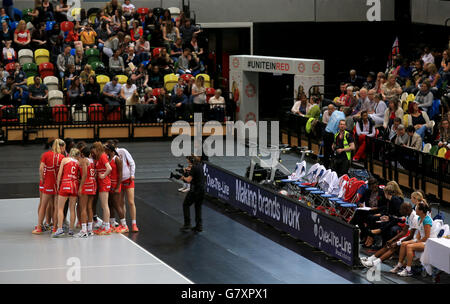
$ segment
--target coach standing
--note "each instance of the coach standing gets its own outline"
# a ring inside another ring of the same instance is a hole
[[[185,182],[190,183],[190,190],[186,196],[183,204],[184,222],[184,226],[179,230],[186,232],[192,229],[193,231],[198,232],[202,232],[202,204],[204,196],[204,181],[203,177],[201,157],[197,156],[194,156],[193,161],[193,165],[190,171],[190,175],[187,177],[182,176],[181,180]],[[191,228],[190,207],[193,203],[195,207],[195,216],[196,226],[193,228]]]
[[[334,136],[334,140],[332,148],[335,153],[334,160],[334,169],[339,176],[341,176],[348,173],[349,167],[350,169],[351,154],[355,149],[354,140],[350,132],[346,131],[346,121],[342,119],[339,122],[339,131]]]
[[[332,146],[334,141],[334,136],[338,131],[339,121],[343,119],[345,120],[345,115],[342,111],[338,110],[335,110],[330,117],[323,136],[324,148],[324,156],[323,165],[328,168],[329,168],[330,162],[330,158],[333,152],[332,150]]]

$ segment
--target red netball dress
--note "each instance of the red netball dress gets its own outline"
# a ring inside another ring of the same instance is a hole
[[[95,163],[95,167],[97,171],[97,182],[98,192],[109,192],[111,188],[111,181],[109,176],[107,176],[103,179],[100,178],[100,175],[105,173],[106,171],[106,165],[108,162],[108,158],[106,154],[107,153],[102,153],[102,154],[99,159]]]
[[[47,194],[54,195],[56,194],[56,181],[59,168],[62,161],[64,157],[62,154],[56,153],[52,151],[48,151],[43,154],[41,158],[41,162],[44,163],[44,175],[43,188],[43,192]]]
[[[82,194],[87,195],[95,195],[97,190],[96,171],[94,161],[90,158],[88,158],[89,164],[87,167],[87,174],[85,182],[82,188]]]
[[[76,159],[70,158],[70,161],[65,164],[62,169],[63,170],[60,188],[59,189],[59,195],[67,197],[68,196],[78,196],[78,192],[79,184],[81,173],[80,167],[78,162]]]
[[[111,189],[110,192],[115,192],[117,185],[119,189],[118,192],[122,191],[121,190],[121,184],[119,180],[119,176],[118,167],[116,163],[116,160],[117,156],[115,156],[110,160],[110,164],[112,168],[112,170],[110,174],[111,185]]]

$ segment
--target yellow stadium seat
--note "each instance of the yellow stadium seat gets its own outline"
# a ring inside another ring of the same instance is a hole
[[[73,8],[71,12],[71,14],[74,18],[76,15],[80,15],[81,8]]]
[[[169,92],[172,91],[175,85],[178,81],[178,76],[172,73],[164,76],[164,85],[165,89]]]
[[[438,152],[437,156],[443,158],[445,158],[445,153],[446,155],[447,149],[444,147],[443,147],[439,149]]]
[[[34,84],[34,76],[31,76],[27,78],[27,86],[30,86]]]
[[[204,79],[204,87],[207,88],[211,87],[210,83],[210,79],[209,75],[205,74],[199,74],[196,76],[196,80],[199,76],[202,76]]]
[[[405,128],[408,126],[408,115],[410,114],[404,114],[403,117],[403,124]]]
[[[128,79],[129,78],[125,75],[116,75],[117,78],[118,76],[118,82],[123,85],[126,84],[126,83]]]
[[[18,111],[20,122],[21,123],[27,123],[28,119],[30,119],[34,118],[34,110],[32,106],[30,105],[23,105],[19,107]]]
[[[406,100],[409,102],[416,100],[415,99],[415,95],[413,94],[409,94]]]
[[[50,62],[50,55],[48,50],[46,49],[37,49],[34,54],[35,62],[38,66],[42,63]]]
[[[100,75],[96,76],[96,79],[100,86],[100,90],[102,93],[104,85],[110,81],[110,78],[108,76],[104,75]]]

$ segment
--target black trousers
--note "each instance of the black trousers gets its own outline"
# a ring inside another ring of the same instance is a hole
[[[334,134],[324,131],[323,139],[324,145],[324,149],[323,154],[324,156],[323,161],[323,165],[327,168],[329,168],[330,164],[330,158],[333,153],[332,149],[332,145],[334,140]]]
[[[365,226],[369,224],[369,217],[377,213],[379,211],[377,210],[363,210],[357,209],[351,221],[350,220],[350,224],[354,225],[358,225],[358,226],[360,230],[360,239],[364,239],[368,234],[369,230],[369,226]]]
[[[350,167],[350,162],[348,159],[340,158],[335,158],[334,161],[333,168],[336,172],[338,176],[343,176],[341,175],[347,174]],[[341,152],[344,153],[346,152]]]
[[[183,203],[184,223],[186,226],[191,224],[190,210],[190,206],[194,204],[195,210],[195,218],[196,226],[198,227],[202,227],[202,204],[204,196],[204,192],[195,192],[189,191],[187,194]]]

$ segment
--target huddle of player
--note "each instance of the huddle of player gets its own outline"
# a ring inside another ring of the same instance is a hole
[[[125,195],[128,202],[132,224],[131,232],[139,232],[136,222],[136,209],[134,201],[134,187],[135,163],[129,152],[123,148],[118,148],[118,140],[108,140],[105,145],[97,141],[90,147],[84,142],[75,143],[70,139],[54,139],[50,150],[42,154],[39,168],[40,184],[40,201],[38,209],[38,224],[32,233],[39,234],[51,229],[53,237],[57,238],[65,235],[74,236],[74,229],[76,218],[81,229],[76,237],[84,238],[94,235],[109,235],[113,233],[124,233],[129,232],[125,217]],[[99,199],[103,213],[103,221],[96,216],[96,208]],[[70,209],[70,223],[67,228],[65,217]],[[115,220],[115,214],[121,220],[119,225]]]

